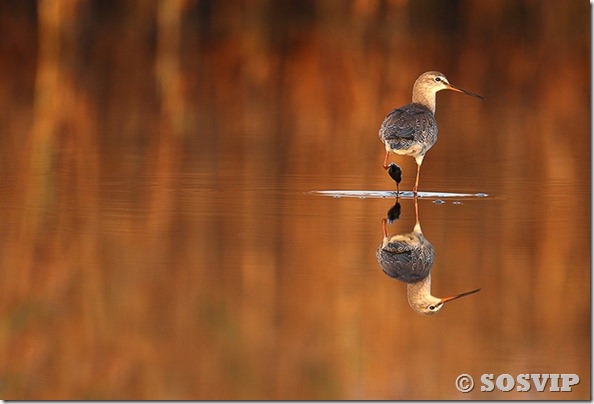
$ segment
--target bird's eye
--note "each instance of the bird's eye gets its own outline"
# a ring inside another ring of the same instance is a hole
[[[434,311],[436,307],[434,305],[430,305],[429,308],[429,310],[433,311],[433,309]]]
[[[438,82],[442,81],[441,77],[437,76],[434,80],[437,82]]]

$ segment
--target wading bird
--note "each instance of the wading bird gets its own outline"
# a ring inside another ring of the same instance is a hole
[[[450,84],[443,74],[435,71],[431,71],[422,74],[414,83],[413,90],[412,103],[391,111],[384,120],[379,131],[379,136],[385,145],[386,151],[383,166],[395,181],[399,190],[400,175],[396,176],[391,174],[399,171],[399,167],[393,163],[388,164],[389,153],[414,157],[417,164],[417,173],[413,193],[417,193],[419,182],[420,170],[425,154],[435,143],[437,139],[438,127],[435,117],[436,99],[436,93],[442,90],[452,90],[485,100],[482,96],[467,91]]]

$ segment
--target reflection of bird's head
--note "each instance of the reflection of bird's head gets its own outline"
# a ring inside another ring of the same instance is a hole
[[[445,298],[440,298],[430,295],[430,275],[427,278],[416,285],[415,284],[411,285],[407,288],[407,295],[410,306],[418,313],[424,315],[433,315],[440,311],[445,304],[445,303],[480,291],[480,289],[478,289]]]
[[[443,307],[444,303],[439,298],[429,295],[427,296],[423,296],[418,299],[412,301],[409,299],[410,306],[418,313],[424,315],[434,315]]]

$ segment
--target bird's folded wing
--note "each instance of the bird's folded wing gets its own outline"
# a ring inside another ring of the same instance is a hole
[[[394,124],[389,124],[385,126],[384,138],[387,140],[400,138],[403,139],[412,139],[414,138],[413,134],[414,128],[410,126],[402,126],[398,123]]]

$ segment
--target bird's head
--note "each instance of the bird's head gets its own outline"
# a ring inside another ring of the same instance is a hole
[[[448,79],[442,73],[435,71],[431,71],[423,74],[415,81],[413,92],[415,94],[423,94],[430,93],[434,94],[442,90],[450,90],[458,92],[482,99],[485,99],[479,95],[460,88],[449,83]]]

